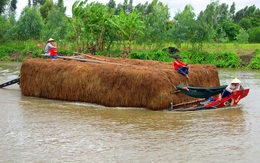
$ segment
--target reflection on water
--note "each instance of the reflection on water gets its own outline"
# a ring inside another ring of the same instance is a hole
[[[257,162],[260,158],[258,153],[260,149],[258,136],[260,132],[259,126],[260,122],[260,110],[257,108],[260,103],[256,98],[259,94],[260,88],[258,84],[260,79],[258,72],[250,71],[242,71],[238,70],[234,71],[221,69],[219,74],[222,84],[229,83],[233,76],[237,76],[242,80],[245,87],[255,88],[250,90],[248,97],[242,99],[240,105],[235,108],[189,112],[159,111],[153,111],[137,108],[108,108],[92,104],[51,100],[40,98],[22,96],[18,85],[13,85],[4,89],[0,89],[0,162],[118,162],[231,162]],[[0,65],[0,82],[9,79],[9,75],[18,75],[15,70],[9,70],[10,74],[6,74]]]

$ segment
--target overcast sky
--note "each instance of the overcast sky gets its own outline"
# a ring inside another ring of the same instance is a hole
[[[197,14],[201,11],[205,10],[207,5],[211,3],[213,1],[211,0],[158,0],[161,2],[168,5],[171,16],[172,17],[174,16],[176,12],[181,11],[183,11],[184,7],[188,4],[192,5],[194,9],[194,12]],[[258,8],[260,8],[260,1],[258,0],[219,0],[220,3],[225,3],[229,5],[229,7],[231,6],[234,1],[236,5],[236,12],[243,8],[247,6],[255,5]],[[19,16],[21,12],[22,9],[26,6],[28,1],[24,0],[18,0],[17,7],[17,16]],[[67,8],[66,13],[68,16],[71,16],[71,8],[75,0],[64,0],[64,4]],[[140,3],[143,4],[145,4],[147,2],[152,2],[152,0],[133,0],[133,4],[134,6]],[[108,0],[90,0],[87,2],[94,2],[94,1],[106,4],[110,1]],[[123,0],[115,0],[117,5],[118,3],[122,3],[121,4],[125,1]],[[52,0],[56,3],[58,1],[56,0]]]

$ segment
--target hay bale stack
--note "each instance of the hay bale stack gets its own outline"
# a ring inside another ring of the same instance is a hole
[[[160,110],[167,109],[172,101],[174,105],[197,100],[178,91],[175,86],[179,84],[186,84],[192,86],[197,86],[208,87],[219,86],[218,72],[216,66],[206,65],[191,65],[190,79],[186,79],[183,75],[181,75],[174,70],[171,63],[128,59],[110,59],[109,62],[81,62],[73,60],[64,60],[60,59],[56,60],[42,59],[29,59],[24,61],[21,68],[20,86],[23,95],[28,96],[42,97],[52,99],[71,101],[79,101],[97,104],[112,107],[141,107],[153,110]]]

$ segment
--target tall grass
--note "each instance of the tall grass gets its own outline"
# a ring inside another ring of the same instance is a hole
[[[212,43],[205,43],[203,47],[203,51],[218,52],[233,52],[239,55],[244,55],[253,54],[256,49],[260,49],[260,44],[255,43],[253,44],[248,44],[230,43]]]

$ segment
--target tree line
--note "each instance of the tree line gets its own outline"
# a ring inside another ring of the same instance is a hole
[[[123,4],[116,4],[115,0],[111,0],[106,4],[95,2],[88,3],[88,0],[76,0],[72,7],[72,17],[66,16],[66,9],[63,0],[58,0],[57,4],[50,0],[28,0],[28,4],[23,10],[18,19],[16,18],[17,0],[2,0],[0,3],[0,43],[10,42],[16,40],[20,41],[33,40],[46,40],[49,38],[55,38],[59,44],[65,44],[69,42],[75,43],[75,49],[79,52],[89,52],[94,53],[97,51],[107,51],[114,47],[122,47],[122,53],[126,58],[130,53],[134,44],[159,47],[166,43],[174,43],[177,47],[186,46],[198,50],[202,49],[204,43],[212,42],[217,43],[237,42],[242,43],[260,43],[260,10],[255,5],[247,6],[236,12],[236,7],[235,2],[230,6],[225,3],[221,3],[217,0],[208,4],[205,10],[196,15],[193,6],[187,4],[184,9],[176,13],[171,20],[168,5],[156,0],[154,0],[150,3],[138,4],[133,7],[133,0],[124,0]]]

